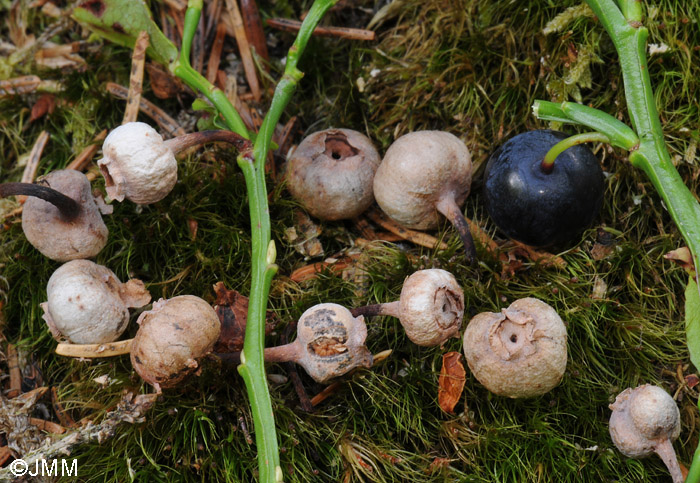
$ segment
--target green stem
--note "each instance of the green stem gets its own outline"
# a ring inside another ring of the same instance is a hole
[[[252,150],[245,149],[238,155],[238,163],[243,173],[248,191],[251,226],[252,251],[251,258],[252,269],[250,298],[244,346],[238,371],[244,380],[248,392],[255,429],[259,468],[259,480],[266,483],[282,481],[283,476],[279,461],[278,445],[271,400],[267,386],[264,363],[264,333],[267,304],[272,279],[277,271],[275,245],[271,238],[271,230],[265,176],[265,162],[275,128],[299,81],[304,76],[297,68],[298,61],[320,19],[338,0],[315,0],[301,27],[296,39],[289,51],[283,76],[277,86],[268,112],[264,119]],[[179,60],[172,69],[176,75],[206,96],[222,114],[229,128],[245,137],[249,137],[238,114],[223,93],[190,67],[189,56],[191,44],[201,12],[202,0],[190,0],[186,14],[182,48]]]
[[[613,0],[587,0],[589,5],[609,33],[618,52],[621,64],[626,98],[631,120],[640,141],[638,149],[630,154],[630,161],[646,173],[661,196],[670,214],[683,236],[694,258],[695,266],[700,266],[700,205],[685,185],[672,163],[666,146],[649,76],[646,55],[646,43],[649,31],[637,21],[628,21]],[[631,0],[625,0],[625,15],[641,16],[641,12],[637,13],[631,5]]]
[[[197,91],[203,94],[220,112],[230,130],[242,136],[247,139],[251,139],[251,135],[248,131],[243,120],[227,98],[224,92],[217,88],[191,66],[190,61],[191,46],[201,14],[202,0],[190,0],[186,12],[183,30],[182,47],[180,53],[179,60],[170,65],[171,72]]]
[[[571,136],[563,140],[552,146],[545,156],[540,165],[542,170],[547,174],[552,172],[556,158],[567,149],[574,146],[588,142],[601,142],[609,144],[610,140],[607,135],[597,132],[589,132]]]
[[[687,483],[700,483],[700,444],[696,449],[694,456],[685,481]]]
[[[625,124],[612,116],[597,109],[575,103],[565,102],[558,104],[546,101],[535,100],[532,107],[534,115],[540,119],[566,123],[573,123],[586,126],[597,131],[605,134],[609,139],[610,144],[628,150],[636,149],[639,143],[639,139],[633,130]]]

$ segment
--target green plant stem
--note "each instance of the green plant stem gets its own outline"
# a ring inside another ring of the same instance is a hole
[[[628,150],[636,149],[639,143],[639,139],[633,130],[625,124],[612,116],[597,109],[575,103],[565,102],[558,104],[546,101],[536,100],[533,104],[533,114],[540,119],[566,123],[573,123],[586,126],[606,135],[611,145]]]
[[[191,46],[201,14],[202,0],[190,0],[186,11],[183,32],[182,47],[180,53],[179,60],[169,66],[172,73],[181,79],[191,87],[204,95],[220,112],[230,130],[248,139],[252,138],[239,114],[229,101],[224,92],[217,88],[191,66],[190,61]]]
[[[553,169],[556,158],[567,149],[574,146],[588,142],[602,142],[608,144],[610,143],[610,139],[604,134],[597,132],[589,132],[571,136],[555,144],[547,153],[541,163],[541,169],[546,173],[550,173]]]
[[[641,11],[637,13],[633,7],[626,8],[625,14],[634,16],[635,20],[628,21],[613,0],[587,0],[589,5],[606,29],[613,41],[619,55],[629,113],[636,132],[640,140],[638,149],[631,153],[630,162],[644,171],[661,196],[669,212],[693,254],[695,265],[700,267],[700,205],[685,185],[672,163],[666,147],[649,77],[646,56],[646,43],[649,31],[636,20],[637,15],[641,19]],[[631,2],[625,0],[624,4],[629,6]]]
[[[326,12],[338,0],[315,0],[300,29],[296,39],[289,51],[283,76],[276,88],[269,110],[264,119],[252,150],[245,149],[239,153],[238,162],[244,175],[248,192],[251,223],[252,253],[252,277],[247,324],[244,345],[238,370],[246,385],[253,415],[258,454],[259,480],[266,483],[281,481],[283,476],[279,461],[278,443],[264,365],[264,332],[267,303],[272,279],[277,271],[275,245],[271,238],[271,230],[265,176],[265,163],[275,128],[299,81],[304,75],[297,69],[297,64],[317,24]],[[172,68],[176,75],[207,96],[223,116],[228,127],[239,134],[248,137],[239,115],[221,91],[215,88],[204,78],[190,67],[189,58],[191,44],[201,12],[202,0],[190,0],[186,14],[182,48],[179,60]]]

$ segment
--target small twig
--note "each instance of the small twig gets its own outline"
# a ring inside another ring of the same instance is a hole
[[[399,236],[403,239],[410,241],[418,245],[433,249],[437,248],[443,250],[447,249],[448,245],[432,236],[427,234],[402,227],[391,220],[375,208],[370,208],[365,214],[370,220],[387,230]]]
[[[299,398],[302,410],[308,413],[314,412],[313,406],[303,385],[295,364],[296,363],[290,362],[285,363],[285,364],[296,392]],[[281,340],[282,344],[288,344],[290,335],[293,330],[296,329],[297,321],[293,319],[286,327],[281,336]]]
[[[340,273],[345,269],[353,264],[356,257],[345,257],[334,262],[319,262],[304,266],[294,270],[290,276],[290,279],[298,283],[301,282],[316,278],[323,270],[327,269],[335,273]]]
[[[371,41],[375,40],[375,32],[370,30],[352,28],[338,27],[324,27],[318,26],[314,31],[312,35],[330,37],[335,37],[345,39],[354,40]],[[267,25],[276,29],[289,32],[298,32],[301,26],[301,22],[295,20],[278,18],[266,19]]]
[[[133,339],[101,344],[83,344],[61,343],[58,344],[55,351],[58,355],[77,358],[100,358],[111,357],[130,353]]]
[[[41,157],[44,149],[48,141],[50,136],[47,131],[42,131],[38,137],[31,151],[20,182],[27,183],[32,183],[35,179]],[[26,201],[26,196],[21,195],[17,197],[18,202],[23,203]]]
[[[122,124],[136,121],[138,115],[142,91],[146,49],[149,47],[149,37],[147,31],[141,31],[137,38],[133,49],[129,88],[126,106]]]
[[[256,54],[266,61],[269,61],[269,54],[267,49],[266,38],[263,29],[263,27],[258,8],[255,0],[241,0],[241,10],[244,21],[245,29],[247,37],[255,50]]]
[[[321,391],[321,392],[317,394],[312,398],[311,397],[311,402],[312,406],[316,406],[335,393],[340,386],[341,386],[341,382],[334,382]]]
[[[74,160],[70,162],[66,168],[81,171],[83,171],[92,160],[94,156],[99,149],[107,134],[107,130],[104,129],[94,137],[93,142],[82,150]]]
[[[207,80],[213,84],[216,80],[220,63],[221,55],[226,34],[226,29],[224,23],[220,22],[217,26],[215,38],[210,53],[209,60],[207,66]]]
[[[180,136],[186,134],[185,130],[177,124],[177,122],[155,105],[146,99],[141,98],[139,106],[141,111],[157,123],[161,129],[172,137]],[[116,97],[124,100],[128,99],[128,89],[116,83],[108,82],[106,86],[107,91]]]
[[[56,434],[62,434],[66,432],[66,428],[58,424],[52,422],[37,418],[29,417],[29,423],[34,426],[43,431]]]
[[[234,30],[236,40],[248,83],[255,100],[259,101],[261,97],[260,88],[254,63],[245,31],[242,18],[241,13],[236,0],[226,0],[227,9],[231,18]]]
[[[68,414],[63,406],[59,400],[57,390],[55,386],[51,386],[51,399],[54,411],[59,421],[63,427],[71,428],[75,428],[77,426],[75,422],[72,417]]]
[[[38,76],[32,75],[28,75],[0,81],[0,96],[8,96],[28,93],[37,89],[40,84],[41,80]]]
[[[12,344],[8,344],[7,349],[7,354],[8,368],[10,376],[10,389],[7,394],[7,398],[13,398],[17,396],[21,393],[21,382],[22,378],[21,374],[21,370],[19,366],[19,359],[16,347]]]

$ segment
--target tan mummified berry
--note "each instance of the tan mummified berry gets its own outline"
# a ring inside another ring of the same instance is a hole
[[[22,228],[29,242],[43,254],[49,258],[63,262],[76,259],[90,258],[96,256],[107,243],[108,230],[102,219],[101,213],[111,213],[111,207],[104,205],[101,198],[93,196],[89,180],[83,173],[73,170],[60,170],[49,173],[37,182],[63,194],[78,202],[79,210],[75,216],[67,217],[54,204],[36,197],[28,197],[24,205],[22,219]]]
[[[398,318],[410,340],[414,343],[421,346],[435,346],[441,344],[458,333],[462,323],[464,311],[464,294],[456,279],[450,272],[440,269],[427,269],[417,271],[406,278],[398,301],[367,306],[353,309],[352,314],[369,316],[378,315],[388,315]]]
[[[190,295],[183,295],[168,299],[161,299],[153,305],[152,309],[141,314],[137,321],[140,325],[132,344],[131,355],[132,365],[140,376],[159,391],[163,388],[171,388],[181,382],[184,378],[198,369],[199,365],[198,360],[210,352],[219,337],[221,328],[220,320],[212,307],[201,298]]]
[[[363,317],[353,317],[349,310],[337,304],[323,303],[312,307],[303,313],[297,324],[297,339],[289,344],[265,349],[265,360],[269,362],[293,361],[301,365],[312,378],[321,384],[331,379],[345,374],[356,367],[371,367],[373,358],[365,345],[367,330]]]
[[[480,313],[471,319],[464,334],[463,347],[469,368],[480,383],[493,393],[513,398],[532,397],[546,393],[559,383],[565,371],[567,362],[566,329],[562,320],[553,308],[536,298],[524,298],[514,302],[500,313]]]
[[[76,344],[98,344],[116,341],[126,328],[129,320],[129,307],[140,307],[150,302],[151,296],[141,281],[134,279],[122,284],[113,272],[107,268],[88,260],[73,260],[64,264],[55,271],[50,278],[47,287],[48,301],[41,304],[44,311],[43,317],[57,341],[64,339]]]
[[[612,411],[609,426],[610,434],[614,444],[624,455],[633,458],[641,458],[657,452],[668,468],[674,483],[680,483],[684,481],[672,444],[678,437],[680,433],[680,412],[673,398],[664,390],[657,386],[646,384],[635,388],[628,388],[618,395],[614,403],[609,406]]]
[[[289,158],[286,173],[287,187],[292,195],[312,216],[324,220],[336,220],[354,218],[366,210],[374,202],[373,187],[373,179],[381,159],[371,140],[359,132],[347,129],[329,129],[311,134],[304,139]]]
[[[379,206],[389,217],[402,226],[419,230],[433,229],[437,226],[441,213],[448,218],[458,231],[463,241],[468,259],[473,263],[475,255],[471,234],[460,208],[469,193],[472,176],[472,164],[469,150],[461,140],[448,132],[438,131],[417,131],[405,135],[399,138],[389,147],[374,177],[374,195]]]

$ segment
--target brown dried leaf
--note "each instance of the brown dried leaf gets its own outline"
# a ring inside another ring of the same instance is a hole
[[[244,341],[249,299],[235,290],[228,290],[222,282],[217,282],[213,287],[216,294],[216,299],[214,308],[221,322],[221,331],[220,336],[214,347],[214,352],[225,353],[238,352],[242,350]],[[274,315],[269,310],[267,313],[265,330],[266,334],[270,334],[276,325],[274,321]]]
[[[697,386],[700,382],[700,378],[695,374],[687,374],[684,379],[687,386],[691,389]]]
[[[36,102],[32,107],[29,122],[32,122],[44,116],[44,115],[53,113],[56,105],[55,96],[51,94],[42,94]]]
[[[695,269],[692,255],[688,247],[682,247],[680,248],[669,252],[664,255],[664,259],[670,260],[676,263],[680,266],[687,272],[691,275],[694,275]]]
[[[450,414],[454,414],[454,408],[459,401],[465,385],[465,377],[466,373],[463,364],[461,360],[462,354],[458,352],[450,352],[443,355],[443,365],[439,379],[438,402],[441,408],[446,412]]]
[[[180,81],[165,70],[153,62],[150,62],[146,64],[145,68],[149,76],[151,88],[153,91],[154,95],[160,99],[167,99],[175,96],[185,88]]]

